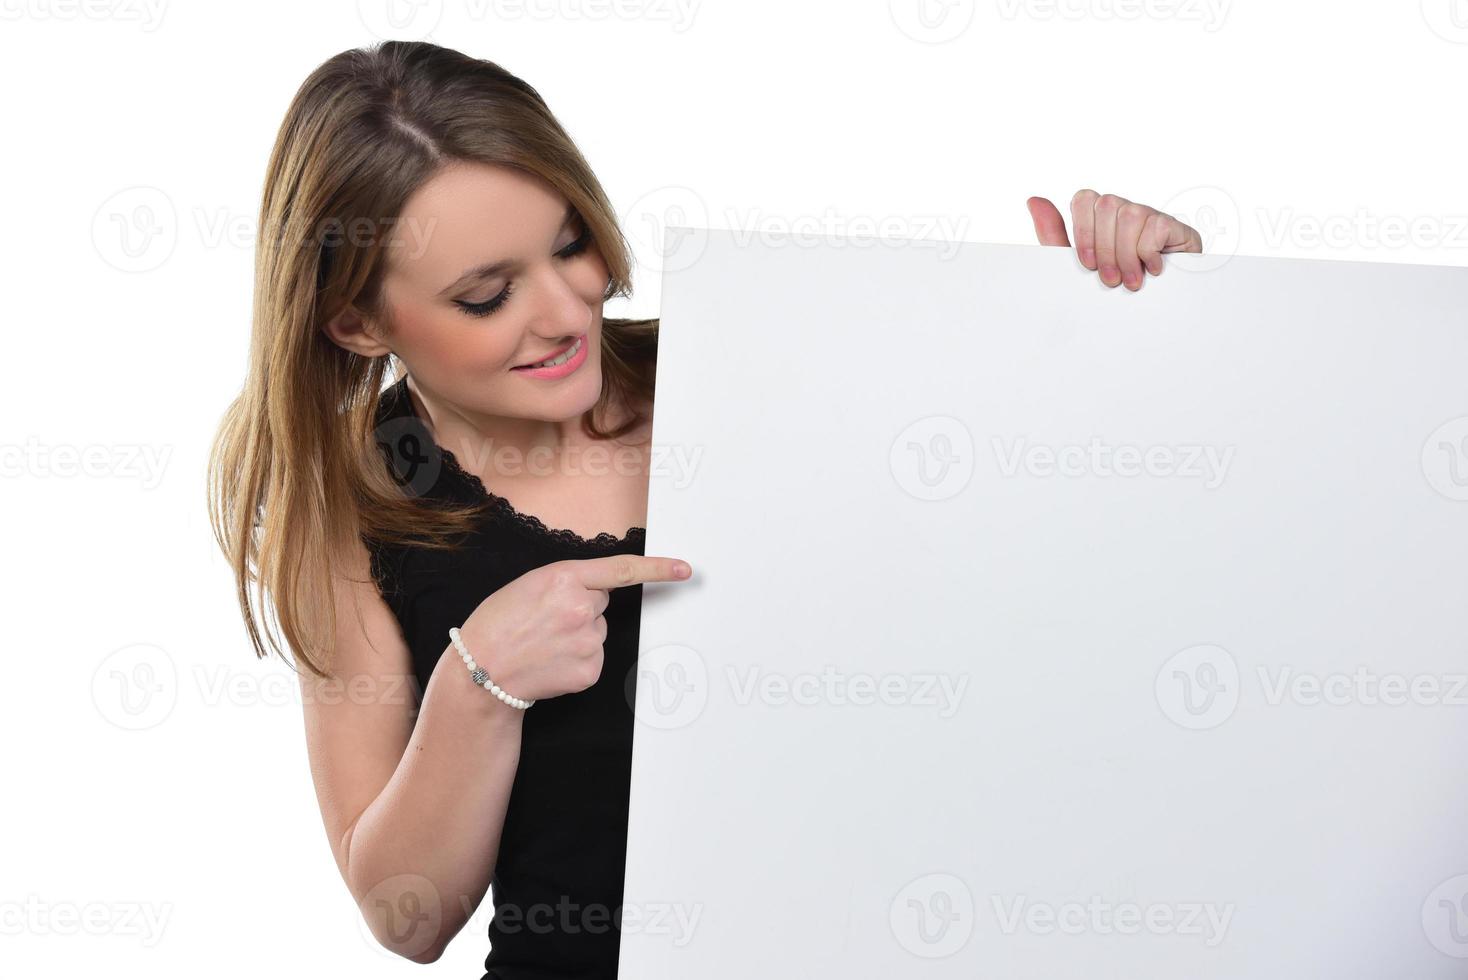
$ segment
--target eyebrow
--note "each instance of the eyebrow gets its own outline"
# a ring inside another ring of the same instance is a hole
[[[514,267],[517,263],[512,260],[501,260],[476,266],[466,271],[452,283],[439,292],[440,298],[470,284],[486,279]],[[563,230],[577,216],[573,205],[568,204],[558,231]]]

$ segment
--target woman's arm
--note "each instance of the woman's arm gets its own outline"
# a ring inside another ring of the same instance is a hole
[[[367,550],[359,544],[349,553],[345,575],[333,586],[338,622],[331,681],[301,672],[308,753],[319,805],[336,862],[373,935],[386,948],[418,963],[433,962],[469,919],[488,890],[496,860],[505,812],[519,759],[522,713],[476,687],[448,642],[418,705],[410,655],[395,619],[370,579]]]

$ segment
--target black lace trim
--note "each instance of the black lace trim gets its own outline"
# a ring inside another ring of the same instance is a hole
[[[506,499],[488,490],[479,477],[463,468],[450,450],[438,446],[444,470],[451,473],[471,489],[481,499],[489,503],[492,512],[501,520],[534,535],[551,540],[564,547],[585,551],[601,551],[629,544],[645,542],[646,528],[638,526],[630,527],[621,538],[610,532],[600,532],[594,538],[588,539],[569,529],[552,529],[537,517],[520,512]]]

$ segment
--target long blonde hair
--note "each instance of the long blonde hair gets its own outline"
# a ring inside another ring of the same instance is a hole
[[[384,462],[373,432],[391,357],[364,358],[333,343],[319,327],[347,306],[378,318],[385,313],[381,292],[388,235],[353,235],[352,228],[382,229],[399,215],[410,194],[447,162],[473,161],[512,167],[541,177],[563,194],[583,219],[609,270],[606,298],[630,295],[630,254],[606,195],[576,146],[532,87],[494,63],[426,42],[391,42],[340,52],[313,71],[292,99],[270,155],[260,213],[247,377],[223,417],[208,463],[208,505],[212,532],[234,571],[238,603],[258,659],[268,656],[263,639],[284,657],[273,630],[262,629],[267,592],[287,643],[313,674],[328,678],[336,622],[331,596],[342,543],[358,540],[448,548],[478,519],[484,505],[429,504],[404,491]],[[603,389],[600,400],[582,416],[582,428],[594,438],[616,438],[644,421],[637,413],[609,431],[598,427],[597,413],[651,401],[658,321],[603,318],[602,340]]]

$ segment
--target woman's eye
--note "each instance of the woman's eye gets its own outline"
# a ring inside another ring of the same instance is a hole
[[[557,255],[563,258],[569,258],[585,250],[590,241],[590,233],[584,226],[579,237],[559,251]]]
[[[513,283],[508,283],[497,295],[483,302],[474,302],[462,300],[454,301],[466,314],[477,317],[488,316],[502,307],[511,294]],[[589,246],[591,238],[589,231],[583,226],[581,235],[575,240],[555,253],[559,258],[570,258],[581,253]]]
[[[511,292],[512,284],[508,283],[495,297],[483,302],[472,302],[460,300],[455,301],[457,305],[469,315],[479,317],[490,315],[500,308],[508,298]]]

